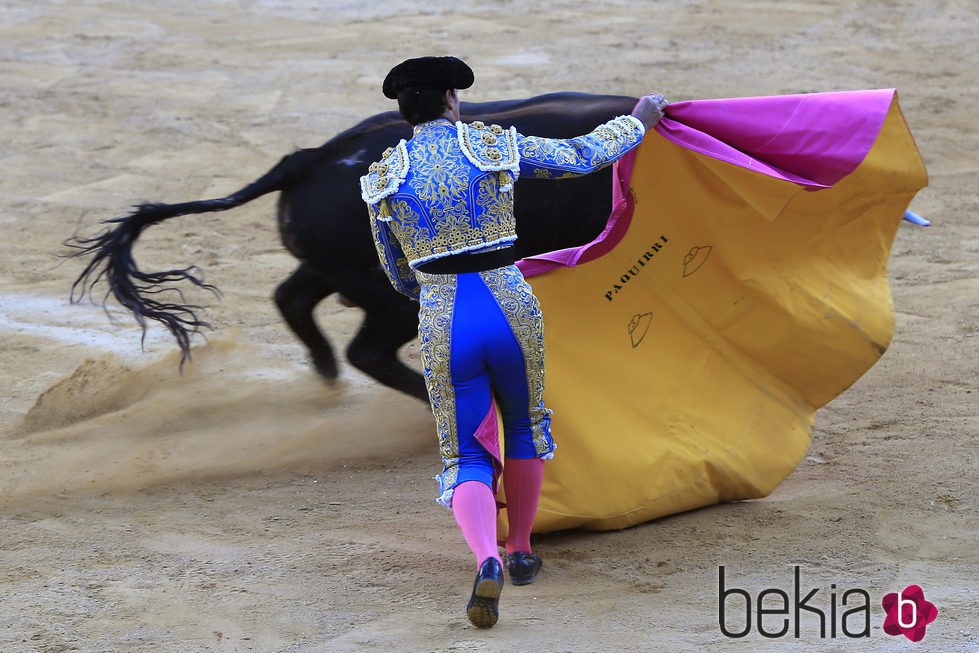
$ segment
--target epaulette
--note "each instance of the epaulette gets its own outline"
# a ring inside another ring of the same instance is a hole
[[[483,171],[492,171],[509,170],[519,174],[519,167],[520,157],[517,145],[517,133],[514,127],[505,129],[498,125],[486,125],[479,120],[469,124],[457,123],[457,128],[461,149],[472,164]]]
[[[387,149],[382,155],[381,160],[370,165],[368,173],[360,179],[363,200],[367,203],[372,205],[397,192],[407,175],[409,168],[409,159],[405,141],[401,140],[395,147]]]

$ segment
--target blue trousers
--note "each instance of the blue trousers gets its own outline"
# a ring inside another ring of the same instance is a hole
[[[505,456],[511,458],[551,458],[555,447],[550,431],[550,411],[543,403],[544,375],[543,326],[539,302],[517,267],[512,265],[484,272],[439,275],[417,272],[420,288],[419,333],[424,374],[437,428],[444,470],[437,478],[440,486],[439,503],[450,508],[453,490],[460,483],[476,479],[496,490],[499,460],[476,437],[477,430],[489,414],[495,397],[503,425]]]

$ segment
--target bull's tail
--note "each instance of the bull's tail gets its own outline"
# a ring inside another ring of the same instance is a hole
[[[218,294],[217,288],[204,282],[199,268],[195,266],[158,272],[144,272],[138,269],[132,253],[133,246],[143,230],[152,225],[177,216],[222,211],[235,208],[266,194],[282,190],[300,178],[305,167],[296,159],[305,159],[311,151],[302,151],[286,157],[261,178],[232,194],[222,198],[173,204],[150,203],[138,205],[130,215],[104,220],[107,229],[92,237],[74,236],[64,244],[74,250],[67,257],[91,257],[83,271],[72,285],[71,301],[76,304],[87,294],[94,297],[94,286],[104,280],[108,286],[103,304],[112,296],[123,306],[131,311],[143,330],[144,339],[149,319],[163,324],[175,338],[181,350],[181,365],[189,358],[191,336],[210,326],[198,317],[199,306],[185,303],[184,296],[177,284],[187,282]]]

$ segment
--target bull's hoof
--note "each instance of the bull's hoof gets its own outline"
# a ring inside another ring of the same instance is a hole
[[[335,384],[338,378],[338,370],[335,361],[323,361],[313,360],[313,365],[315,370],[320,377],[329,384],[331,385]]]

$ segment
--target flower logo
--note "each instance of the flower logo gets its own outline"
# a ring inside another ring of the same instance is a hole
[[[920,641],[924,638],[927,625],[931,623],[937,618],[938,610],[936,606],[924,598],[924,593],[921,587],[917,585],[910,585],[901,592],[887,594],[882,601],[882,605],[886,613],[883,629],[885,633],[895,636],[902,634],[914,643]]]

